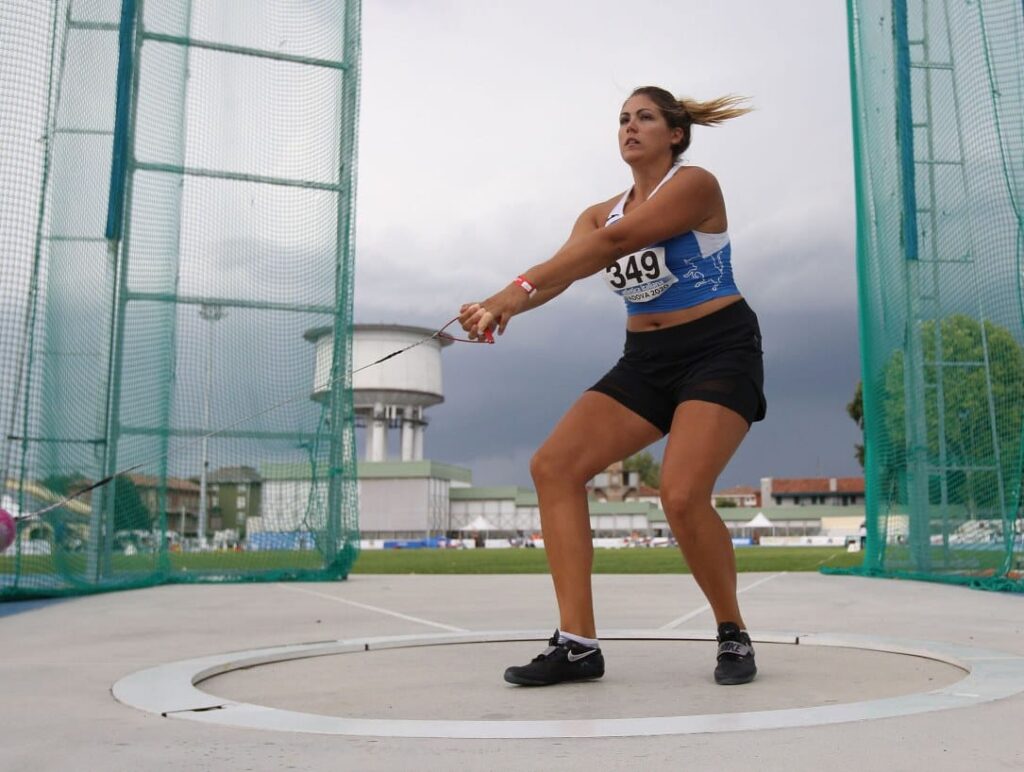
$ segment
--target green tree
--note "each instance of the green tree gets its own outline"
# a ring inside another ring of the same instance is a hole
[[[863,438],[864,425],[863,404],[863,394],[862,381],[858,381],[854,397],[852,401],[847,404],[846,409],[849,416],[854,420],[861,432],[862,440]],[[865,456],[865,447],[863,443],[855,444],[855,455],[861,467],[864,468]]]
[[[895,351],[883,371],[879,403],[882,411],[873,434],[885,480],[895,479],[906,466],[907,398],[924,406],[924,438],[930,467],[940,467],[945,456],[945,476],[929,475],[930,500],[938,503],[944,481],[947,501],[963,504],[973,517],[982,509],[998,508],[1000,497],[998,468],[1003,480],[1003,498],[1009,501],[1020,463],[1022,430],[1021,417],[1024,412],[1024,351],[1008,330],[986,320],[983,340],[981,323],[960,313],[941,320],[937,331],[935,320],[921,324],[921,348],[923,364],[923,393],[909,396],[906,391],[904,351]],[[848,414],[863,428],[863,387],[859,383],[853,400],[847,407]],[[988,370],[979,364],[985,361],[987,343]],[[942,366],[936,366],[940,345]]]
[[[135,484],[126,477],[120,476],[114,479],[114,531],[125,530],[149,530],[151,526],[152,516],[144,504]]]
[[[624,460],[624,470],[627,472],[639,472],[641,483],[653,488],[660,488],[660,465],[648,451],[643,451]]]
[[[80,473],[75,472],[69,475],[51,475],[45,478],[41,482],[42,486],[57,494],[62,497],[67,496],[87,486],[89,483],[85,477]]]

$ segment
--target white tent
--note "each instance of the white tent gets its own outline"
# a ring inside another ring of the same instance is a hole
[[[472,531],[485,532],[495,530],[494,526],[487,521],[482,515],[478,515],[476,518],[466,525],[459,529],[461,531]]]
[[[14,498],[5,494],[0,499],[0,509],[3,509],[9,513],[13,519],[18,519],[21,515]]]
[[[756,516],[746,523],[744,527],[751,528],[757,528],[774,527],[774,524],[765,516],[763,512],[759,512]]]

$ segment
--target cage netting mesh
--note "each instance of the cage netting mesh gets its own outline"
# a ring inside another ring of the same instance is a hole
[[[1024,439],[1024,53],[1024,4],[1019,0],[848,0],[858,217],[858,267],[866,456],[867,546],[861,573],[968,584],[982,588],[1024,591],[1021,492]]]
[[[0,506],[14,516],[16,539],[0,556],[0,598],[82,593],[172,582],[341,578],[347,575],[358,549],[354,429],[351,389],[353,231],[360,36],[360,0],[0,0],[0,406]],[[303,333],[327,326],[335,331],[328,387],[313,388],[316,350]],[[111,481],[61,504],[63,498],[113,475]]]

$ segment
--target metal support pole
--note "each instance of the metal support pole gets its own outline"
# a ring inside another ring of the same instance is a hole
[[[198,313],[203,320],[210,322],[207,337],[207,348],[206,367],[203,396],[202,453],[202,460],[200,486],[200,495],[198,519],[198,537],[200,550],[204,550],[207,546],[208,516],[208,501],[207,490],[209,466],[208,445],[208,439],[207,435],[210,430],[210,393],[212,389],[213,354],[213,324],[224,318],[226,312],[221,306],[203,305]]]

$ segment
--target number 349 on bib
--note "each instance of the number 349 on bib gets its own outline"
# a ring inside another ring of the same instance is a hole
[[[669,275],[665,260],[665,247],[651,247],[625,256],[605,269],[604,278],[609,287],[615,291],[621,291],[632,287],[636,287]]]

